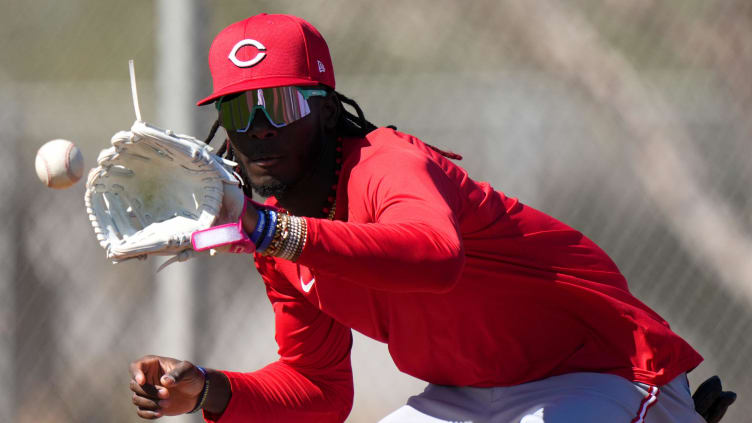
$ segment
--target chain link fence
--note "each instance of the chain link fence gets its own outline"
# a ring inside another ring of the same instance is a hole
[[[713,374],[720,374],[726,386],[741,396],[723,421],[746,421],[752,412],[752,380],[748,360],[752,351],[752,4],[747,0],[407,1],[228,1],[207,3],[206,42],[229,23],[263,11],[299,14],[322,31],[332,51],[339,91],[357,100],[370,121],[382,125],[393,124],[425,141],[460,153],[471,175],[581,230],[605,249],[627,277],[634,294],[665,317],[707,360],[689,376],[693,386]],[[164,352],[156,334],[171,314],[154,294],[154,262],[109,263],[95,240],[83,207],[83,183],[63,191],[48,190],[37,182],[32,165],[36,149],[51,138],[67,138],[78,143],[90,168],[114,132],[129,127],[133,119],[126,60],[135,58],[144,120],[180,131],[170,122],[158,122],[154,40],[163,25],[181,25],[181,21],[156,22],[154,2],[38,1],[4,0],[1,22],[0,109],[4,152],[0,157],[1,206],[0,251],[0,422],[80,422],[139,421],[130,402],[127,363],[143,354]],[[201,285],[195,288],[192,320],[194,352],[188,359],[215,368],[254,370],[276,359],[272,312],[261,282],[248,257],[224,256],[200,260]],[[384,346],[356,334],[353,356],[356,396],[350,422],[376,421],[423,388],[424,383],[397,372]],[[208,130],[213,117],[211,108],[196,108],[194,119]],[[206,89],[210,89],[208,69],[203,69]]]

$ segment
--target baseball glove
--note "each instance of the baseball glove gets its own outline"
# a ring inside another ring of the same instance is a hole
[[[89,173],[86,185],[85,201],[86,209],[98,241],[105,250],[107,257],[116,263],[131,258],[144,258],[148,255],[174,255],[170,261],[185,261],[195,253],[191,248],[191,234],[219,224],[238,221],[245,201],[238,179],[231,169],[236,165],[213,154],[212,148],[198,139],[160,129],[137,120],[129,131],[119,131],[111,139],[112,147],[102,150],[97,160],[98,166]]]

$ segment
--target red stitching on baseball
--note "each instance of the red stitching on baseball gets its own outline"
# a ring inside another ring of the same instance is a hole
[[[65,160],[65,167],[66,173],[68,177],[71,182],[75,180],[75,176],[72,172],[72,170],[70,164],[70,154],[73,148],[75,148],[74,144],[70,143],[66,151]]]
[[[42,161],[44,165],[46,182],[45,183],[47,187],[51,187],[51,180],[49,167],[47,162],[43,155],[40,158]]]

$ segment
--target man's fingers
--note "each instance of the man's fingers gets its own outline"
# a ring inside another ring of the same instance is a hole
[[[141,366],[142,362],[140,361],[130,363],[130,372],[132,377],[139,385],[143,385],[146,381],[145,375]]]
[[[137,415],[142,418],[145,419],[156,419],[162,417],[162,413],[158,411],[155,411],[138,409],[137,411]]]
[[[193,367],[192,364],[168,357],[163,357],[152,355],[147,355],[139,359],[130,363],[130,371],[132,378],[140,385],[148,384],[159,385],[163,384],[161,378],[166,374],[170,374],[173,381],[180,380],[182,372]]]
[[[148,419],[155,419],[161,417],[163,414],[161,409],[157,401],[144,397],[134,393],[132,400],[133,404],[138,406],[137,413],[141,418]]]
[[[162,367],[160,361],[160,357],[151,355],[147,355],[135,361],[130,363],[130,371],[131,375],[138,383],[142,385],[146,383],[156,384],[162,372]]]
[[[131,380],[129,387],[131,391],[138,395],[142,397],[156,399],[166,399],[169,395],[167,389],[149,384],[140,385],[135,380]]]
[[[165,404],[169,404],[170,393],[166,386],[170,387],[183,380],[190,380],[191,372],[195,368],[191,363],[177,360],[172,358],[148,355],[130,363],[131,378],[129,387],[133,394],[132,400],[137,409],[137,413],[139,417],[150,420],[162,417],[165,412]]]
[[[134,393],[132,397],[132,401],[134,405],[136,405],[139,409],[155,411],[159,411],[160,407],[159,403],[155,400],[144,397]]]
[[[190,362],[186,361],[182,361],[160,378],[160,383],[164,386],[169,388],[173,386],[177,383],[186,380],[194,376],[195,366]]]

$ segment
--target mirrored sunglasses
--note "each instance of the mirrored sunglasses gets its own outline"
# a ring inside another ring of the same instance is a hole
[[[242,133],[249,131],[257,109],[261,110],[274,127],[279,128],[290,124],[310,114],[310,108],[307,100],[313,96],[326,96],[327,92],[322,89],[314,89],[289,86],[249,90],[235,96],[220,98],[216,104],[219,114],[220,125],[229,130]]]

